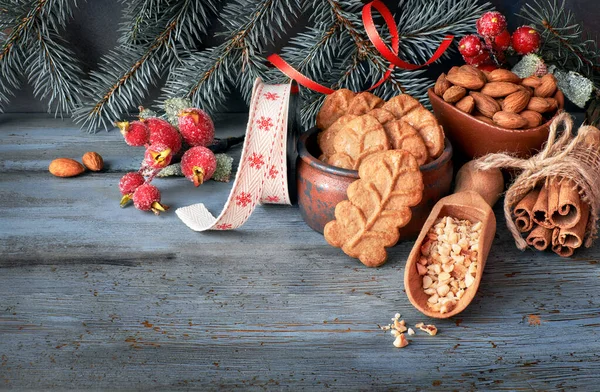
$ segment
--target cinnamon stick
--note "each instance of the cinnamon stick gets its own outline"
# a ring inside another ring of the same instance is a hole
[[[534,189],[527,194],[515,207],[513,211],[515,217],[514,221],[517,228],[521,232],[526,232],[530,231],[533,227],[534,223],[533,218],[533,209],[539,194],[540,190],[538,189]]]
[[[574,249],[575,248],[560,244],[558,239],[560,234],[560,228],[555,228],[552,232],[552,251],[553,251],[557,254],[562,257],[568,257],[572,256],[574,252]]]
[[[526,240],[528,245],[532,246],[536,249],[542,251],[552,244],[552,238],[553,230],[540,226],[535,225],[535,227],[528,236]]]
[[[554,188],[559,187],[558,193],[555,188],[552,192],[549,192],[549,219],[552,224],[562,229],[570,229],[577,225],[582,220],[581,207],[581,199],[576,184],[571,180],[564,180],[560,182],[560,186],[554,184]],[[552,183],[556,184],[556,181]]]
[[[548,228],[553,228],[548,218],[548,203],[549,189],[549,185],[544,185],[540,190],[538,197],[534,205],[533,210],[533,221],[540,226]]]
[[[586,203],[582,203],[581,210],[582,217],[577,223],[574,227],[565,229],[561,227],[558,235],[558,243],[564,246],[567,246],[575,249],[582,246],[589,217],[589,207]]]

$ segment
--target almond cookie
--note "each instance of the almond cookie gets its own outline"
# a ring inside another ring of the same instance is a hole
[[[317,141],[322,153],[325,157],[324,161],[327,161],[327,158],[335,153],[334,145],[333,145],[335,137],[340,130],[348,123],[352,120],[358,117],[354,115],[346,114],[337,119],[331,126],[324,131],[319,133],[317,137]]]
[[[384,125],[389,122],[395,120],[395,116],[393,114],[386,110],[382,108],[376,108],[367,113],[368,114],[374,117],[383,125]]]
[[[430,156],[434,159],[440,156],[444,149],[444,133],[442,128],[437,121],[433,114],[421,105],[420,106],[411,111],[401,118],[416,129],[421,136],[424,142]]]
[[[316,119],[316,124],[319,129],[325,130],[331,126],[334,122],[348,111],[349,104],[356,94],[348,89],[339,89],[326,97]]]
[[[382,99],[368,92],[363,92],[356,95],[350,102],[348,106],[347,113],[355,115],[361,115],[365,114],[369,112],[373,109],[381,107],[385,103]]]
[[[373,154],[361,164],[358,171],[360,179],[352,183],[347,190],[348,199],[337,204],[335,211],[335,219],[327,224],[324,229],[325,240],[331,245],[340,248],[350,257],[359,258],[362,263],[369,267],[376,267],[384,264],[388,256],[385,248],[395,245],[399,239],[399,229],[407,224],[412,216],[410,207],[417,205],[421,200],[424,187],[419,166],[416,160],[409,152],[401,150],[391,150]]]
[[[330,165],[349,170],[354,170],[354,160],[346,153],[341,152],[339,153],[335,153],[327,158],[327,159],[324,161]]]
[[[375,152],[386,150],[390,149],[390,142],[382,126],[375,117],[366,114],[356,118],[347,123],[336,135],[334,139],[334,145],[335,153],[343,153],[347,155],[352,159],[353,168],[355,171],[365,157]]]
[[[413,110],[418,107],[422,106],[419,101],[407,94],[402,94],[392,98],[384,104],[382,108],[390,112],[398,119],[399,119],[409,112]]]
[[[393,149],[400,149],[410,152],[416,159],[419,165],[425,164],[429,157],[428,151],[421,136],[418,133],[410,124],[402,120],[395,120],[384,125],[384,129],[390,140],[391,145]]]

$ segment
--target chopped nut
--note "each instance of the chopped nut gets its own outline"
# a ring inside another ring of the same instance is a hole
[[[416,327],[423,331],[428,333],[429,335],[434,336],[437,334],[437,327],[436,329],[435,325],[429,324],[431,325],[425,325],[422,323],[420,323],[416,325]]]
[[[408,328],[408,335],[413,336],[411,335],[415,335],[415,331],[411,328]]]
[[[394,316],[394,319],[392,320],[398,320],[401,316],[401,314],[400,313],[396,313]]]
[[[394,346],[398,348],[402,348],[408,345],[409,344],[404,335],[405,334],[400,334],[395,340],[393,343]]]
[[[395,337],[396,337],[401,333],[395,329],[393,329],[389,332]]]
[[[428,271],[426,267],[420,264],[417,264],[417,266],[418,274],[422,276],[423,275],[427,274]]]
[[[419,329],[425,325],[425,324],[421,322],[422,323],[418,323],[414,326]]]
[[[424,276],[423,279],[423,288],[425,289],[429,288],[432,284],[433,282],[432,278],[428,276]]]

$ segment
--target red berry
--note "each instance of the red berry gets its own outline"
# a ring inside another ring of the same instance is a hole
[[[523,55],[535,52],[539,49],[541,39],[540,35],[536,30],[529,26],[521,26],[515,30],[512,36],[512,46],[515,51],[519,54]]]
[[[213,142],[215,130],[212,120],[208,114],[200,109],[190,108],[182,111],[178,117],[178,123],[180,132],[184,140],[191,146],[207,146]]]
[[[144,120],[150,131],[149,143],[152,145],[159,143],[166,145],[172,150],[173,154],[177,154],[180,150],[182,146],[181,136],[175,127],[174,127],[168,122],[162,119],[154,117],[151,117]]]
[[[480,39],[475,35],[468,35],[464,37],[459,41],[459,51],[463,56],[468,57],[473,57],[479,54],[482,48],[482,44]]]
[[[504,30],[504,31],[495,37],[493,43],[493,49],[500,52],[504,52],[510,46],[511,42],[511,36],[508,30]]]
[[[161,198],[160,191],[154,186],[150,184],[144,184],[137,188],[133,195],[133,202],[135,207],[140,210],[144,211],[148,211],[152,210],[157,216],[161,211],[167,211],[168,207],[160,203]]]
[[[483,65],[478,65],[478,69],[479,69],[482,71],[486,71],[490,72],[496,69],[498,69],[498,67],[493,64],[481,64]]]
[[[132,122],[125,121],[121,122],[116,122],[115,125],[119,128],[121,132],[124,137],[126,143],[131,146],[143,146],[147,144],[149,140],[149,130],[146,124],[140,121],[134,121]]]
[[[476,24],[477,28],[477,32],[484,37],[493,37],[497,36],[503,32],[507,28],[507,24],[506,19],[500,12],[495,11],[491,11],[484,14],[479,18]]]
[[[490,56],[488,51],[487,50],[483,50],[482,52],[477,55],[473,57],[469,57],[463,56],[463,58],[467,64],[477,66],[483,65],[484,64],[490,60]]]
[[[213,152],[208,148],[201,146],[196,146],[185,152],[181,160],[181,168],[184,175],[193,182],[195,186],[198,186],[212,177],[216,168],[217,163]]]
[[[155,143],[148,147],[145,154],[144,162],[147,166],[152,168],[157,169],[163,168],[170,164],[173,156],[173,152],[171,148],[165,144],[161,143]]]
[[[123,196],[120,203],[121,207],[123,207],[130,201],[133,194],[137,188],[145,183],[145,179],[140,173],[136,172],[129,172],[122,177],[119,183],[119,190]]]

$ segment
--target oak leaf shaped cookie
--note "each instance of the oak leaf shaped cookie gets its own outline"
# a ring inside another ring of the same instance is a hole
[[[399,119],[409,112],[418,107],[422,106],[419,101],[407,94],[402,94],[392,98],[381,107],[394,115],[398,119]]]
[[[380,98],[371,93],[367,92],[363,92],[358,94],[349,102],[347,112],[348,114],[361,115],[365,114],[369,112],[374,108],[378,108],[384,105],[384,101]]]
[[[433,114],[421,105],[403,116],[401,119],[407,122],[415,128],[421,136],[428,150],[430,156],[435,159],[441,155],[444,149],[444,133],[442,128]]]
[[[410,207],[417,205],[421,200],[424,187],[419,166],[416,160],[409,152],[401,150],[390,150],[370,155],[359,167],[359,179],[350,185],[347,191],[348,199],[337,204],[335,211],[335,219],[326,225],[324,231],[325,238],[330,245],[340,248],[349,256],[357,258],[368,267],[376,267],[382,265],[387,259],[386,247],[394,246],[399,239],[399,229],[407,224],[412,217]]]
[[[416,130],[408,123],[402,120],[395,120],[384,125],[384,129],[390,140],[393,149],[401,149],[409,152],[416,158],[419,165],[422,165],[426,163],[429,157],[428,151],[422,138]]]
[[[359,165],[367,156],[376,152],[387,150],[390,148],[390,143],[383,127],[374,117],[367,114],[356,118],[347,123],[336,135],[334,139],[334,145],[335,153],[329,157],[327,162],[332,165],[349,169],[357,170]]]
[[[324,159],[320,158],[322,160],[326,161],[328,157],[335,153],[334,142],[335,137],[340,130],[347,124],[352,120],[358,117],[357,115],[346,114],[337,119],[335,122],[324,131],[319,133],[317,137],[317,140],[322,153]]]
[[[339,89],[326,97],[316,118],[316,124],[319,129],[325,130],[334,123],[337,119],[346,114],[350,103],[356,94],[348,89]]]

